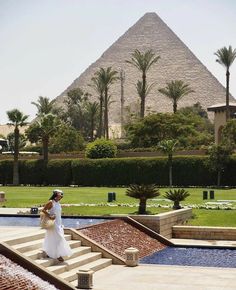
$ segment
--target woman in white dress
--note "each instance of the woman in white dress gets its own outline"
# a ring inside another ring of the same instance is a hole
[[[64,236],[64,232],[61,219],[61,206],[59,201],[60,201],[63,196],[63,192],[59,189],[55,189],[47,204],[44,207],[42,211],[44,214],[48,215],[50,219],[55,219],[55,224],[53,228],[46,230],[45,237],[43,244],[43,249],[46,253],[48,257],[55,259],[57,259],[61,262],[63,262],[64,261],[63,256],[68,256],[72,255],[72,252],[70,247],[68,243],[65,239]]]

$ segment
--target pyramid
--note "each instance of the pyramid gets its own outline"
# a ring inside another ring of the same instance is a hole
[[[63,92],[57,98],[57,104],[62,105],[68,91],[77,87],[79,87],[92,94],[94,101],[97,97],[96,93],[92,88],[88,86],[94,73],[101,67],[107,67],[112,66],[113,69],[119,71],[122,69],[125,73],[124,90],[124,106],[139,109],[139,98],[135,86],[137,80],[141,80],[141,73],[134,67],[126,62],[131,56],[136,48],[143,52],[149,49],[153,50],[155,54],[160,56],[159,61],[151,67],[147,75],[147,80],[149,84],[155,81],[156,85],[146,99],[146,112],[173,112],[172,103],[169,99],[158,92],[158,89],[166,86],[166,82],[179,79],[189,84],[195,92],[186,96],[178,102],[178,108],[192,105],[199,102],[204,109],[216,103],[225,103],[225,89],[220,83],[208,70],[170,28],[160,19],[156,13],[146,13],[142,18],[129,29],[113,44],[107,49],[97,61],[93,63]],[[110,125],[115,126],[120,124],[121,90],[121,83],[119,81],[112,86],[110,91],[112,98],[115,102],[111,104],[109,111],[109,119]]]

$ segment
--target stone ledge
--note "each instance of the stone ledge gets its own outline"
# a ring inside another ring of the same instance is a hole
[[[236,228],[232,227],[212,227],[192,226],[180,226],[176,225],[172,227],[173,233],[173,238],[188,239],[200,239],[219,240],[236,240]]]

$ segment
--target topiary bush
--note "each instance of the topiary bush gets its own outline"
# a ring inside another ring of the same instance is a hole
[[[91,159],[108,158],[112,158],[116,156],[117,152],[117,147],[112,141],[103,139],[98,139],[93,142],[89,143],[86,147],[85,154],[86,157]]]

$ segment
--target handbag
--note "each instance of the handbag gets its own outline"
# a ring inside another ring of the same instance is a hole
[[[40,214],[40,227],[43,229],[52,229],[54,227],[55,223],[55,219],[50,219],[49,216],[42,212]]]

